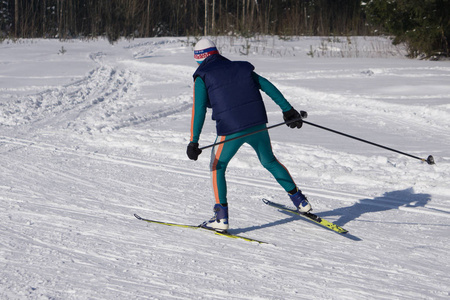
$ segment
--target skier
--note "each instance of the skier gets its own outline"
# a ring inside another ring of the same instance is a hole
[[[266,93],[282,110],[284,121],[297,120],[287,125],[292,128],[301,128],[303,123],[300,117],[306,117],[306,112],[299,112],[293,108],[276,87],[266,79],[253,72],[254,66],[248,62],[240,61],[231,61],[221,55],[212,41],[204,37],[194,46],[194,57],[198,64],[198,68],[193,75],[194,81],[194,92],[191,125],[191,133],[190,142],[187,147],[187,155],[190,159],[195,161],[201,153],[198,143],[205,119],[207,107],[212,109],[212,119],[216,121],[217,141],[225,141],[229,139],[266,128],[267,116],[260,89]],[[288,171],[276,158],[273,153],[267,130],[215,146],[211,152],[211,159],[210,170],[212,174],[212,182],[215,199],[214,215],[209,221],[205,221],[201,226],[223,232],[229,228],[228,215],[227,190],[225,172],[229,162],[243,144],[247,143],[254,148],[262,165],[269,171],[288,194],[299,212],[305,213],[311,211],[311,205],[294,182]]]

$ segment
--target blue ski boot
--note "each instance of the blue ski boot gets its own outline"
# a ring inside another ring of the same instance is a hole
[[[216,204],[214,207],[214,211],[215,215],[208,221],[206,221],[199,226],[210,229],[212,229],[219,232],[225,232],[227,231],[229,227],[228,220],[228,208],[226,205],[225,207],[220,204]]]
[[[313,209],[312,208],[306,197],[302,194],[301,190],[297,190],[297,192],[293,194],[289,194],[290,197],[293,203],[300,213],[306,213],[311,211]]]

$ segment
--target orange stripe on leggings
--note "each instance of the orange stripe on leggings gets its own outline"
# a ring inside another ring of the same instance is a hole
[[[294,184],[296,185],[296,184],[289,171],[275,156],[274,154],[275,159],[286,171]],[[270,144],[272,151],[273,154],[273,150],[271,142]]]
[[[276,161],[284,168],[294,184],[296,185],[295,182],[287,168],[275,157]]]
[[[217,165],[219,161],[220,156],[223,149],[224,144],[220,144],[217,149],[212,167],[212,172],[213,188],[215,199],[217,204],[220,204],[219,194],[217,182]],[[225,141],[226,137],[227,136],[221,136],[220,141],[221,142]]]

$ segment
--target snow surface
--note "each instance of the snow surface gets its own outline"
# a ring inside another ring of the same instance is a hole
[[[405,59],[401,47],[392,47],[388,39],[378,38],[325,39],[304,37],[290,40],[262,37],[248,45],[246,40],[219,37],[217,44],[224,55],[235,60],[248,60],[256,66],[256,72],[273,81],[295,108],[308,111],[309,121],[424,158],[431,154],[437,162],[433,165],[306,125],[300,130],[278,127],[270,131],[275,154],[288,169],[310,200],[316,214],[350,230],[348,236],[339,235],[263,204],[262,197],[289,205],[289,198],[260,164],[250,147],[244,146],[230,164],[228,173],[231,232],[266,241],[266,245],[221,237],[205,231],[161,226],[136,220],[132,214],[170,222],[198,224],[212,216],[213,201],[209,176],[209,154],[206,150],[195,163],[186,157],[185,150],[189,140],[192,94],[192,75],[196,67],[192,54],[192,38],[157,38],[122,41],[112,46],[103,40],[89,41],[22,40],[0,43],[0,299],[450,299],[450,63]],[[215,126],[208,116],[201,139],[201,147],[215,140]],[[280,109],[265,96],[270,125],[283,121]]]

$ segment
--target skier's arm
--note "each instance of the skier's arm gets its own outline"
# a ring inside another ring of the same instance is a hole
[[[199,149],[199,145],[198,143],[205,119],[208,99],[205,85],[203,81],[200,77],[196,77],[194,84],[194,91],[192,111],[191,126],[191,137],[186,152],[189,159],[193,160],[197,160],[199,155],[203,152]]]
[[[304,114],[302,115],[296,110],[292,107],[290,103],[286,100],[282,94],[270,81],[252,71],[252,75],[255,81],[259,86],[259,88],[263,91],[281,108],[283,113],[283,117],[285,121],[298,120],[294,122],[290,122],[287,126],[294,128],[301,128],[303,123],[301,119],[297,120],[302,117],[306,118],[307,114],[306,112],[300,112]]]
[[[252,76],[255,81],[259,86],[259,88],[263,91],[281,108],[283,112],[286,112],[292,109],[292,107],[282,94],[270,81],[254,72],[252,72]]]
[[[192,109],[191,126],[191,133],[190,142],[194,143],[198,143],[200,136],[204,123],[206,115],[207,105],[208,98],[207,95],[206,87],[203,81],[199,76],[195,80],[194,86],[193,105]]]

